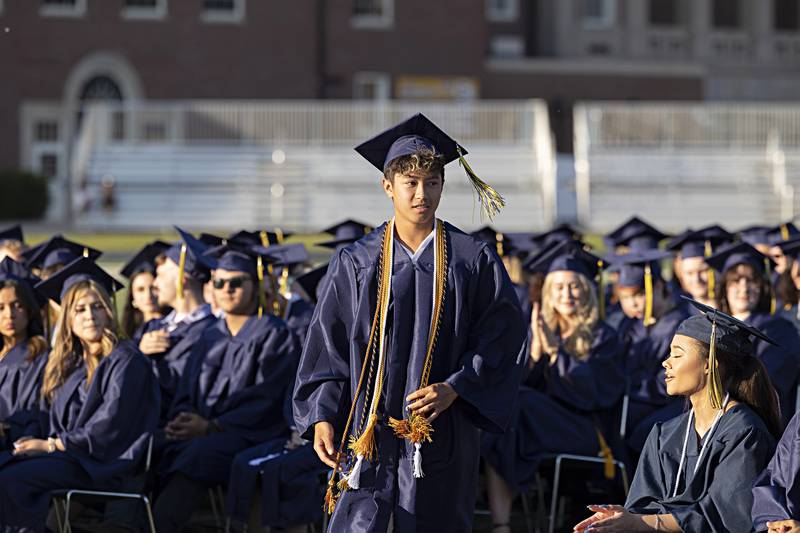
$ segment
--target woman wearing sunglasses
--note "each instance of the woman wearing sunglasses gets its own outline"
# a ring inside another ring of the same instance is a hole
[[[224,245],[208,252],[210,256],[219,258],[214,266],[213,286],[216,299],[225,316],[205,331],[195,346],[180,383],[164,429],[165,444],[157,467],[164,483],[155,504],[155,518],[158,532],[179,531],[209,487],[226,484],[234,456],[239,452],[263,441],[290,434],[283,415],[283,402],[295,371],[299,354],[299,345],[283,321],[266,313],[259,292],[256,258],[247,251]]]

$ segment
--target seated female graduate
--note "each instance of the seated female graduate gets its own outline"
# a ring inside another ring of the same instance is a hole
[[[14,452],[0,454],[0,523],[8,530],[30,529],[43,532],[51,490],[71,488],[114,490],[141,467],[148,447],[149,437],[156,428],[159,408],[159,391],[150,363],[131,342],[118,340],[111,295],[120,288],[120,284],[89,259],[79,258],[47,280],[37,284],[36,289],[61,304],[55,342],[47,363],[41,388],[42,404],[47,413],[38,434],[20,438],[14,444]]]
[[[543,287],[541,309],[537,303],[532,311],[529,374],[518,393],[516,407],[508,430],[502,435],[482,434],[482,454],[487,466],[488,490],[495,531],[509,531],[509,515],[515,491],[524,491],[532,485],[542,457],[550,453],[570,453],[595,456],[602,454],[609,462],[613,473],[613,457],[604,437],[610,409],[618,403],[623,393],[624,383],[621,346],[616,332],[599,319],[597,291],[593,281],[598,274],[598,258],[584,250],[582,243],[569,241],[557,246],[532,266],[533,270],[547,272]]]
[[[800,533],[800,487],[798,483],[800,476],[800,413],[796,413],[785,430],[778,444],[774,455],[765,469],[757,478],[753,487],[753,497],[752,518],[754,531],[758,532],[767,531],[771,533]]]
[[[247,524],[247,530],[255,532],[263,528],[278,528],[289,533],[303,533],[307,524],[319,521],[323,514],[324,489],[320,482],[320,477],[328,472],[328,467],[322,463],[310,443],[301,437],[296,429],[292,414],[291,389],[287,389],[289,393],[284,404],[284,415],[286,426],[292,431],[288,438],[278,437],[239,453],[235,458],[231,470],[226,499],[226,512],[234,523]],[[296,284],[310,302],[316,303],[316,296],[328,266],[327,263],[295,279]]]
[[[620,270],[616,289],[625,318],[621,323],[618,332],[624,348],[625,375],[629,399],[626,417],[626,441],[633,454],[638,455],[654,423],[669,420],[682,412],[682,402],[666,393],[662,363],[669,355],[671,342],[677,328],[689,315],[684,305],[679,305],[674,299],[661,275],[660,261],[671,254],[653,250],[630,253],[614,258],[614,264]]]
[[[685,295],[712,307],[716,305],[717,285],[717,278],[714,271],[707,262],[706,258],[712,255],[716,249],[729,243],[733,240],[734,236],[716,224],[697,230],[684,232],[667,243],[667,249],[676,254],[674,266],[674,276],[676,276]],[[681,299],[679,303],[687,307],[687,311],[691,314],[697,314],[696,308],[687,304]]]
[[[157,530],[161,532],[178,531],[201,500],[206,488],[227,484],[233,459],[236,454],[256,444],[278,437],[287,438],[289,433],[283,417],[283,403],[296,368],[300,351],[296,340],[283,321],[266,313],[259,289],[262,270],[256,257],[225,244],[212,252],[220,256],[214,267],[215,296],[225,315],[203,333],[197,342],[181,380],[164,429],[165,442],[160,443],[157,469],[162,487],[154,509]]]
[[[689,398],[692,410],[667,422],[655,424],[643,451],[625,506],[609,505],[589,506],[594,515],[575,526],[575,531],[627,532],[634,531],[708,532],[751,532],[750,510],[753,500],[751,489],[754,480],[764,467],[775,449],[775,439],[780,433],[780,422],[775,391],[750,339],[754,337],[766,343],[773,342],[758,329],[701,303],[689,300],[703,314],[690,317],[681,324],[672,342],[670,357],[665,362],[667,394]]]
[[[163,317],[165,308],[159,305],[154,283],[157,258],[170,248],[170,244],[160,241],[155,241],[143,247],[119,272],[129,280],[127,297],[122,316],[122,328],[127,337],[138,344],[141,340],[145,326],[149,322]]]
[[[48,344],[43,335],[40,306],[43,302],[38,299],[33,287],[38,280],[24,267],[6,256],[0,263],[0,333],[2,340],[0,347],[0,432],[2,439],[1,449],[8,449],[15,440],[38,428],[40,387],[48,352]]]
[[[771,260],[746,243],[739,243],[721,249],[706,261],[721,273],[719,297],[719,309],[740,320],[744,320],[775,341],[778,347],[759,340],[755,342],[756,354],[763,363],[778,393],[783,424],[787,423],[795,412],[796,389],[800,372],[800,336],[791,322],[775,314],[775,302],[768,276],[767,267]]]
[[[208,247],[180,228],[176,228],[182,240],[174,244],[161,256],[156,258],[157,267],[155,283],[159,305],[172,308],[171,312],[162,318],[146,322],[139,346],[140,350],[153,361],[159,381],[162,398],[161,424],[166,423],[167,412],[172,404],[179,382],[189,359],[190,353],[204,331],[215,323],[216,319],[212,313],[211,308],[203,299],[203,284],[209,279],[211,260],[203,255]]]

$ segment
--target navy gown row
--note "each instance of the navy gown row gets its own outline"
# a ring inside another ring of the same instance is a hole
[[[0,361],[0,422],[6,424],[5,437],[0,445],[0,449],[9,449],[14,441],[23,436],[36,434],[38,429],[40,414],[40,405],[39,390],[48,355],[46,350],[32,358],[28,352],[29,344],[26,340],[15,345]]]

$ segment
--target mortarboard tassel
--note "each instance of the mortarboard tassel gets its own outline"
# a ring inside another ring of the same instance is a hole
[[[645,304],[644,318],[643,322],[646,327],[653,325],[656,321],[653,315],[653,280],[651,267],[649,263],[645,265],[644,274]]]
[[[285,296],[289,293],[289,270],[288,266],[284,266],[281,275],[279,283],[280,289],[281,294]]]
[[[615,470],[616,466],[612,451],[602,433],[598,428],[595,427],[600,451],[600,455],[604,460],[604,475],[607,479],[611,480],[615,478]]]
[[[285,239],[283,231],[279,228],[275,228],[276,240],[278,244],[283,244]]]
[[[599,314],[600,320],[605,320],[606,311],[605,290],[605,279],[603,273],[604,264],[603,260],[598,260],[597,264],[598,268],[598,285],[599,287],[598,296]]]
[[[279,296],[278,284],[275,276],[274,271],[272,264],[267,263],[267,270],[270,281],[272,296],[273,296],[272,307],[272,313],[274,316],[281,317],[282,316],[280,303]]]
[[[496,249],[498,256],[502,258],[504,255],[504,244],[503,246],[504,237],[502,233],[498,232],[497,232],[495,236],[496,240]]]
[[[504,198],[492,187],[477,176],[466,161],[460,147],[456,145],[459,163],[464,169],[470,181],[478,196],[483,212],[491,221],[506,204]]]
[[[782,240],[787,241],[785,240],[789,240],[790,236],[787,224],[785,223],[780,225],[780,232]]]
[[[777,307],[777,301],[774,288],[769,280],[771,280],[772,271],[771,270],[770,259],[765,257],[764,262],[766,277],[768,282],[767,284],[770,295],[770,315],[774,315],[776,311]]]
[[[711,338],[709,345],[709,397],[711,405],[714,409],[720,409],[723,402],[723,388],[719,372],[716,354],[716,334],[717,326],[715,318],[712,322]]]
[[[83,250],[82,254],[84,258],[89,258],[89,252],[88,247],[84,247]]]
[[[712,301],[715,299],[715,274],[713,268],[709,267],[707,280],[708,290],[708,299]],[[705,257],[710,257],[713,253],[713,249],[710,241],[705,241]]]
[[[184,281],[184,272],[186,260],[187,246],[184,242],[181,246],[179,260],[179,271],[177,283],[177,295],[179,299],[183,299]]]
[[[262,246],[266,247],[265,248],[270,246],[270,244],[268,234],[265,230],[259,231],[259,235],[261,240]]]
[[[261,319],[264,311],[266,307],[266,298],[264,292],[263,286],[264,274],[263,261],[260,255],[257,258],[257,267],[258,289],[259,302],[258,313],[258,318]]]

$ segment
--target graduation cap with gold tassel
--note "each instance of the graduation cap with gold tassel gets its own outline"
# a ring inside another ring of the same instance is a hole
[[[208,246],[184,230],[176,226],[175,230],[179,233],[181,240],[169,247],[164,253],[167,258],[175,263],[179,269],[177,284],[177,292],[178,298],[182,298],[186,275],[202,284],[208,281],[213,264],[212,260],[203,254],[208,250]]]
[[[482,213],[490,219],[494,218],[505,205],[505,200],[495,189],[477,175],[464,157],[468,152],[424,115],[418,113],[356,147],[355,150],[380,171],[384,172],[394,160],[402,156],[417,154],[424,151],[431,151],[441,157],[444,165],[456,160],[464,170],[480,201]]]
[[[643,315],[643,324],[650,327],[657,322],[654,313],[654,294],[655,282],[661,279],[661,261],[670,256],[668,252],[657,250],[646,250],[613,257],[610,261],[619,269],[619,278],[616,285],[623,287],[632,287],[645,290],[645,307]]]
[[[713,408],[721,409],[726,391],[719,370],[719,351],[723,351],[731,356],[744,357],[757,357],[751,338],[755,337],[773,345],[778,345],[773,340],[754,327],[714,308],[696,301],[685,296],[681,296],[701,312],[701,315],[693,316],[685,320],[676,331],[676,335],[684,335],[699,341],[709,346],[709,398]]]

